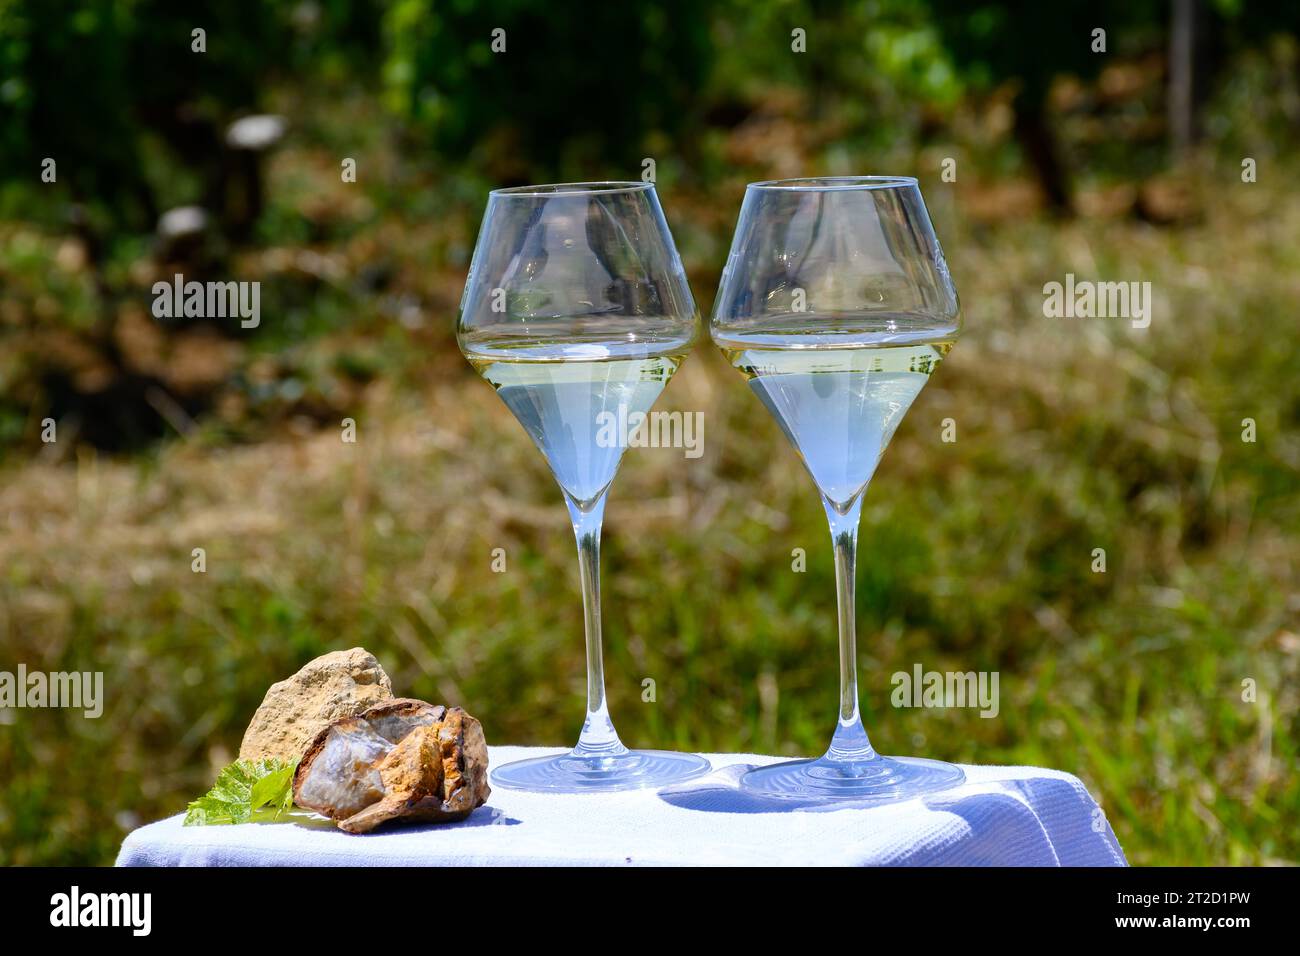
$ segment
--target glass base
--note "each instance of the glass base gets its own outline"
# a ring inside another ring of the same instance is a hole
[[[573,753],[515,761],[492,770],[490,776],[492,786],[516,790],[571,793],[634,790],[659,787],[681,782],[705,775],[713,769],[708,760],[693,754],[653,750],[625,752],[616,756],[580,756]]]
[[[807,799],[842,799],[870,803],[891,803],[957,786],[965,781],[964,771],[958,766],[924,758],[876,756],[862,761],[835,761],[826,757],[780,763],[750,770],[740,780],[741,790],[769,797]]]

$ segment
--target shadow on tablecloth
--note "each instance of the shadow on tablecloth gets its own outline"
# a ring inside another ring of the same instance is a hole
[[[891,804],[866,801],[770,798],[740,790],[738,781],[754,765],[733,763],[703,778],[659,790],[659,798],[673,806],[698,812],[739,814],[889,810],[891,827],[911,821],[919,832],[933,831],[943,835],[931,841],[920,840],[890,860],[899,865],[1125,866],[1127,862],[1104,814],[1077,777],[1040,771],[1044,776],[1018,776],[1001,779],[968,780],[955,788]],[[947,815],[950,826],[936,827],[930,816]]]

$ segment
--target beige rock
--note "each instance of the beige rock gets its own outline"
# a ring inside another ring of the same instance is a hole
[[[487,748],[480,723],[458,707],[446,708],[411,699],[394,699],[355,717],[334,721],[311,741],[294,777],[294,803],[334,819],[345,832],[363,833],[393,819],[404,822],[453,821],[465,818],[489,797]]]
[[[333,721],[361,713],[378,704],[393,698],[390,679],[374,656],[360,647],[324,655],[313,660],[291,677],[271,686],[244,735],[239,754],[240,758],[254,760],[274,757],[289,761],[298,760],[314,737]]]

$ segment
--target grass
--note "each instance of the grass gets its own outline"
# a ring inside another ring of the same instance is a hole
[[[1100,802],[1133,864],[1250,864],[1300,861],[1296,729],[1300,690],[1300,383],[1297,379],[1300,201],[1285,186],[1244,185],[1230,166],[1202,170],[1195,188],[1205,218],[1182,229],[1158,229],[1123,218],[995,221],[974,218],[961,186],[924,182],[966,310],[967,333],[903,423],[865,501],[858,576],[860,665],[865,719],[879,749],[971,762],[1041,764],[1077,773]],[[576,561],[558,491],[527,437],[458,355],[450,329],[472,216],[462,208],[449,226],[376,217],[323,250],[345,274],[378,259],[424,307],[422,322],[393,322],[388,297],[305,299],[304,333],[249,349],[249,366],[272,359],[308,377],[358,422],[358,443],[341,442],[337,426],[284,418],[245,428],[246,406],[142,455],[109,459],[84,448],[62,460],[12,454],[0,469],[0,668],[106,671],[107,709],[97,722],[63,711],[16,710],[0,714],[0,863],[109,863],[129,828],[183,808],[230,758],[266,687],[324,651],[362,645],[379,655],[400,693],[463,705],[483,721],[491,743],[565,744],[577,738],[584,677]],[[613,491],[606,524],[604,596],[609,702],[627,744],[807,755],[823,748],[835,715],[833,576],[825,523],[809,481],[774,424],[712,348],[702,345],[667,391],[660,407],[705,413],[705,455],[692,461],[671,448],[630,451]],[[707,308],[725,246],[745,169],[707,193],[663,190],[702,307]],[[1044,319],[1041,286],[1066,274],[1152,281],[1157,309],[1148,331],[1118,320]],[[920,662],[930,670],[998,670],[1001,713],[892,708],[890,675]],[[342,360],[367,365],[368,386],[335,375]],[[206,549],[207,573],[191,572],[193,548]],[[1242,441],[1242,419],[1255,419],[1257,441]],[[957,441],[940,440],[944,419],[956,420]],[[507,551],[506,573],[491,570],[496,547]],[[794,548],[806,549],[807,571],[792,570]],[[1106,549],[1106,572],[1093,572],[1094,548]],[[656,701],[642,702],[643,679],[656,681]],[[314,168],[289,154],[285,169]]]

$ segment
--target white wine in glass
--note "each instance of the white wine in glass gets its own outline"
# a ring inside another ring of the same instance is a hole
[[[508,352],[504,357],[481,357],[473,353],[468,356],[475,369],[493,387],[542,452],[566,496],[577,502],[592,502],[610,485],[620,462],[624,447],[602,439],[601,432],[610,415],[648,413],[685,356],[678,354],[658,354],[644,349],[644,357],[592,357],[593,352],[607,352],[603,346],[582,345],[578,346],[544,346],[532,350],[526,360]]]
[[[928,759],[884,757],[873,749],[860,717],[856,660],[855,579],[857,536],[863,496],[898,425],[960,333],[956,293],[915,180],[904,177],[847,177],[760,182],[749,185],[711,321],[711,336],[777,422],[802,459],[820,495],[830,527],[836,567],[840,674],[838,723],[826,753],[818,759],[781,763],[752,770],[741,779],[743,789],[770,796],[808,799],[839,798],[871,803],[894,801],[954,786],[965,779],[960,767]]]
[[[680,261],[651,183],[614,182],[547,185],[494,190],[490,195],[461,306],[457,337],[463,353],[515,416],[546,459],[565,497],[577,542],[584,611],[587,665],[587,715],[577,744],[569,753],[514,762],[492,770],[493,785],[522,790],[573,792],[643,789],[692,779],[709,771],[710,763],[695,754],[629,749],[621,742],[610,717],[605,696],[599,578],[599,544],[607,494],[627,445],[608,425],[649,411],[695,341],[699,320]]]

